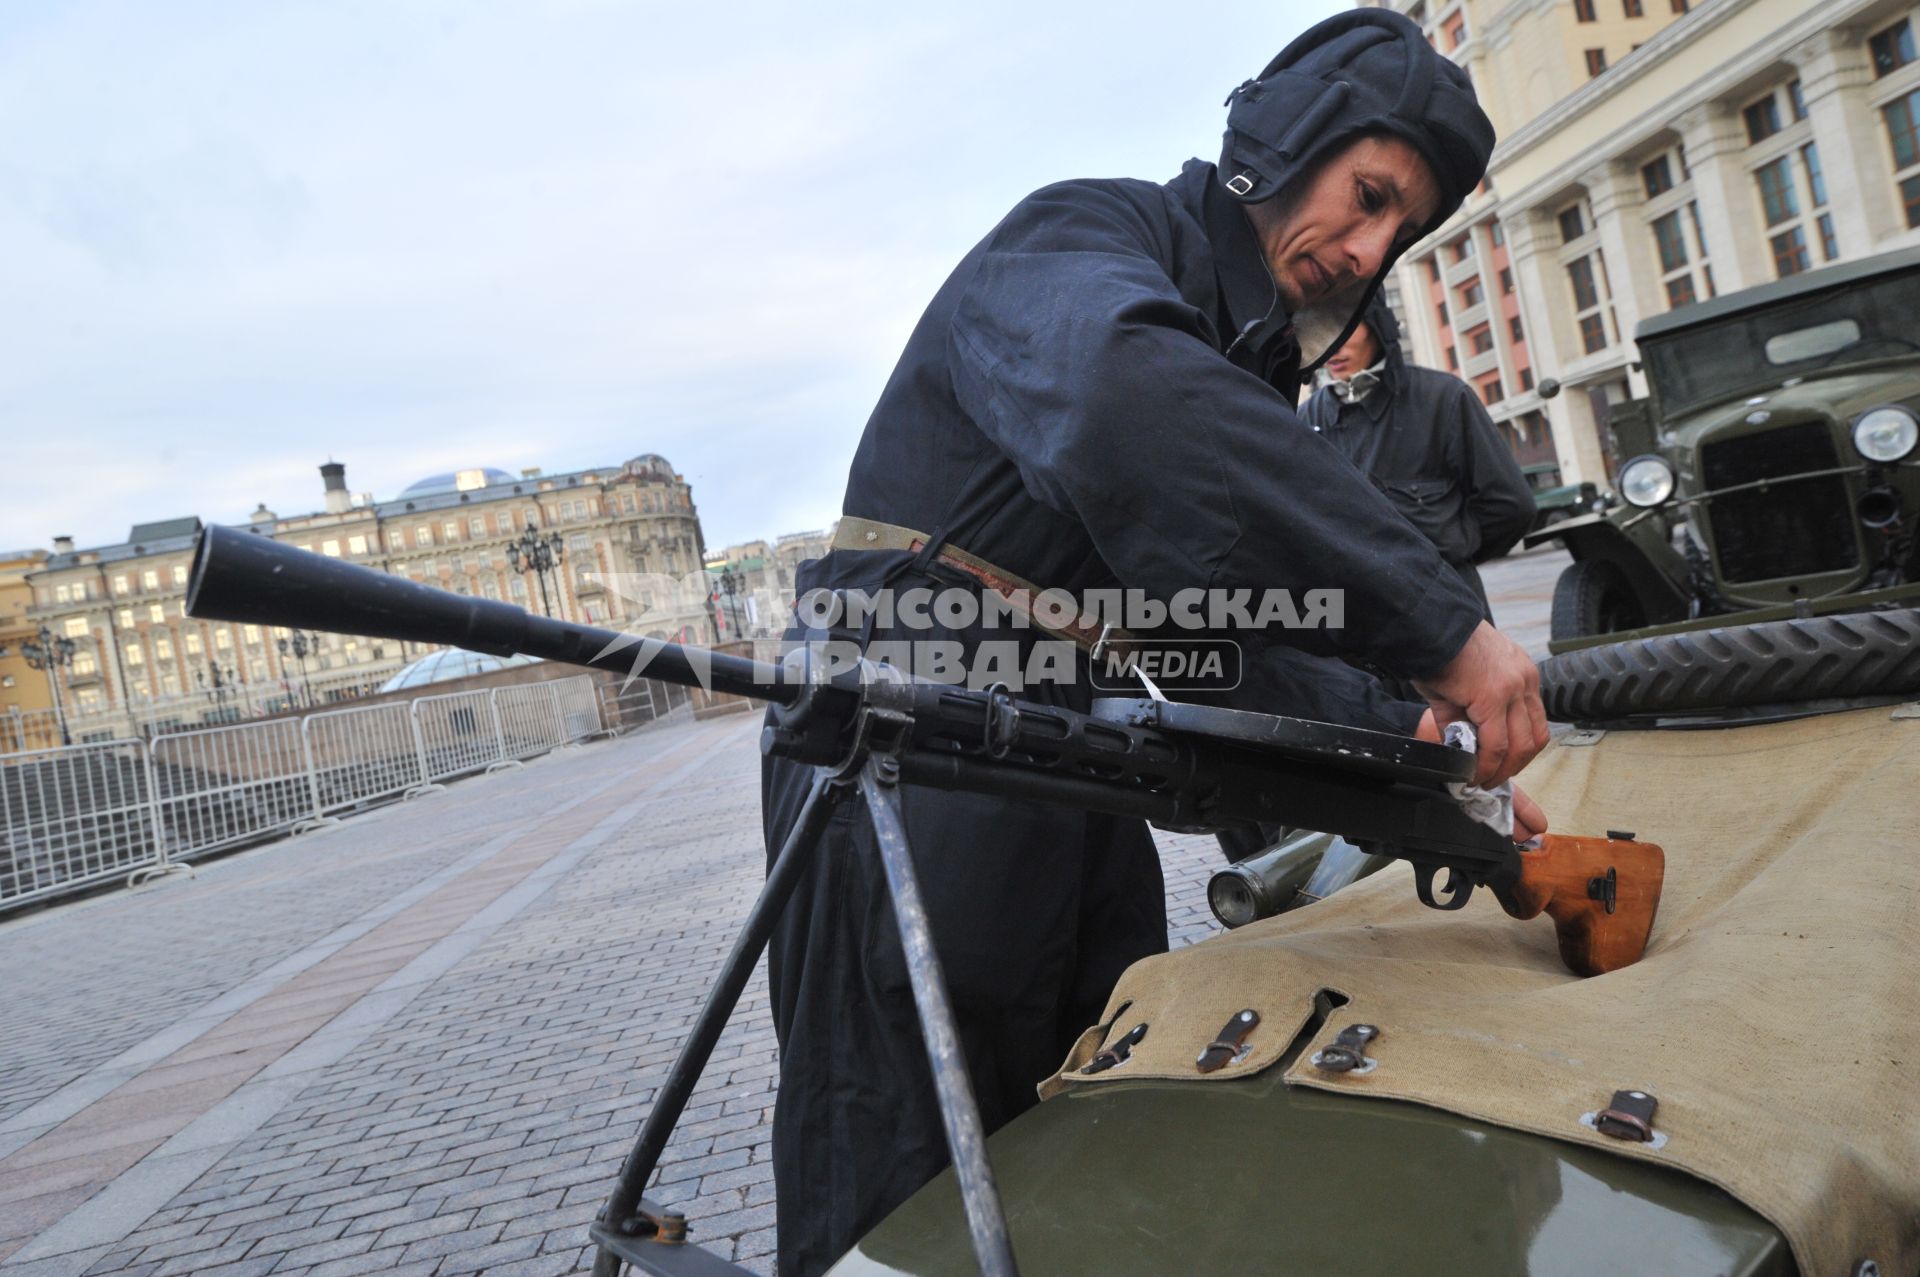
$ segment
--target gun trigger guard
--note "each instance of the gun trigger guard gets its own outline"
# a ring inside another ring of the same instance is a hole
[[[1441,897],[1436,898],[1433,891],[1433,882],[1439,866],[1415,864],[1416,895],[1423,905],[1440,911],[1453,911],[1463,908],[1473,894],[1474,886],[1472,881],[1451,866],[1447,867],[1447,877]]]

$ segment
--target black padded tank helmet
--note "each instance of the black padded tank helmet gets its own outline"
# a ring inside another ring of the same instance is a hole
[[[1227,190],[1243,203],[1261,202],[1281,191],[1345,141],[1366,133],[1387,133],[1404,139],[1426,159],[1437,178],[1442,197],[1437,215],[1421,232],[1429,233],[1454,213],[1483,177],[1495,140],[1492,124],[1479,106],[1466,72],[1432,47],[1412,20],[1387,9],[1350,10],[1316,25],[1288,45],[1257,78],[1243,83],[1231,93],[1219,175]]]

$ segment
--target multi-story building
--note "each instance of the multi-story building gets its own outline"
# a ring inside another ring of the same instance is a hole
[[[57,728],[52,727],[53,708],[47,671],[32,668],[22,648],[37,639],[38,623],[28,619],[33,597],[26,575],[38,569],[49,556],[46,550],[34,549],[0,553],[0,751],[20,748],[29,743],[43,743],[48,734],[57,737]]]
[[[1567,480],[1604,480],[1620,459],[1606,456],[1602,427],[1609,405],[1646,393],[1631,338],[1638,320],[1684,304],[1825,264],[1920,242],[1920,61],[1915,58],[1914,9],[1884,0],[1840,0],[1817,7],[1795,0],[1636,0],[1466,0],[1439,10],[1396,4],[1425,23],[1444,50],[1454,15],[1465,14],[1465,36],[1451,52],[1467,66],[1500,134],[1486,184],[1448,223],[1412,251],[1398,270],[1416,361],[1454,370],[1476,386],[1525,459],[1555,454]],[[1538,392],[1551,379],[1568,392],[1549,400]]]
[[[338,462],[321,466],[325,501],[322,510],[283,518],[262,506],[249,518],[253,530],[285,543],[448,589],[550,611],[557,618],[609,626],[640,625],[651,636],[699,642],[705,640],[704,600],[698,588],[675,589],[670,579],[700,571],[705,547],[689,486],[665,459],[647,454],[620,465],[556,475],[473,469],[429,477],[384,502],[351,495]],[[300,704],[345,700],[379,684],[427,648],[390,641],[321,634],[310,651],[285,631],[186,618],[185,590],[199,518],[187,517],[136,526],[121,544],[77,550],[65,537],[27,578],[34,597],[26,620],[76,640],[76,652],[61,681],[76,740],[228,719]],[[560,559],[550,573],[516,572],[507,549],[531,527],[542,537],[560,536]],[[628,587],[636,574],[649,574],[645,590]]]
[[[721,627],[728,637],[777,638],[785,631],[796,600],[796,573],[801,563],[824,556],[831,547],[832,528],[824,531],[809,531],[784,535],[771,542],[760,540],[727,547],[706,565],[714,584],[709,598]],[[732,573],[737,585],[730,597],[719,582],[724,573]]]

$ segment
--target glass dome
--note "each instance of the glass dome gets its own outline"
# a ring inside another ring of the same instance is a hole
[[[408,486],[400,495],[405,498],[459,491],[468,491],[483,487],[516,482],[514,476],[498,468],[475,468],[428,476]]]
[[[382,684],[378,690],[383,693],[407,689],[533,663],[537,658],[518,655],[503,657],[452,648],[429,653],[404,667]]]

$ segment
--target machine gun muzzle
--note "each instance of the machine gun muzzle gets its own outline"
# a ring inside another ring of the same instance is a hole
[[[249,530],[213,525],[201,530],[187,592],[187,614],[199,618],[316,630],[455,647],[497,655],[520,654],[623,673],[633,672],[637,657],[644,657],[646,677],[791,705],[800,696],[803,684],[776,666],[726,654],[687,649],[609,630],[532,615],[513,604],[453,593],[286,545]]]

